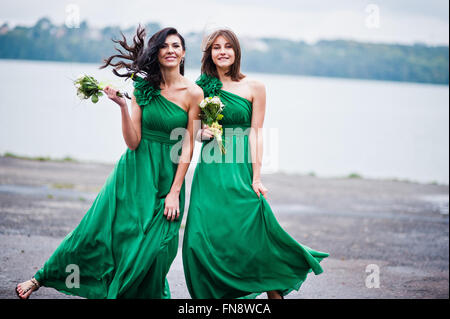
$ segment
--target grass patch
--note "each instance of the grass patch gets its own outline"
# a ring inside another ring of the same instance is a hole
[[[362,176],[356,173],[352,173],[348,175],[347,178],[356,179],[361,179],[362,177]]]
[[[69,156],[67,156],[61,159],[57,159],[49,157],[39,156],[34,157],[30,156],[24,156],[18,155],[10,152],[6,152],[2,155],[5,157],[27,160],[40,161],[44,161],[63,162],[78,162],[77,160]]]
[[[52,188],[59,189],[72,189],[76,186],[74,184],[68,183],[55,183],[51,185]]]
[[[65,157],[61,160],[59,161],[68,162],[77,162],[77,160],[70,157],[71,156],[67,156]]]

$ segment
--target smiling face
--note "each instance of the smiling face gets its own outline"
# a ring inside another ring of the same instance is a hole
[[[219,78],[218,69],[226,70],[225,76],[230,76],[233,81],[238,81],[244,78],[246,76],[240,72],[241,54],[241,48],[237,37],[235,33],[228,29],[219,29],[210,34],[206,39],[203,51],[201,73]]]
[[[231,67],[235,61],[235,52],[232,44],[225,36],[219,35],[212,44],[211,49],[211,57],[214,63],[217,67],[227,69]]]
[[[180,38],[176,35],[168,35],[163,46],[159,49],[158,56],[158,60],[161,67],[171,68],[178,67],[181,62],[181,60],[185,55],[185,51],[183,48]]]

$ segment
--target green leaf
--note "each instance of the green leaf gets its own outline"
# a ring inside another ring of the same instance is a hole
[[[93,103],[97,103],[99,99],[97,95],[93,94],[95,95],[92,95],[91,99]]]

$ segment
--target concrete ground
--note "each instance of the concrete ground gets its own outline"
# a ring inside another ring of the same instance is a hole
[[[296,240],[314,249],[331,253],[321,264],[325,272],[317,276],[311,273],[299,291],[291,293],[287,298],[343,298],[347,299],[372,298],[449,298],[449,188],[445,185],[411,183],[402,181],[376,180],[357,178],[321,178],[299,175],[272,174],[263,176],[262,181],[269,190],[268,200],[281,226]],[[108,164],[47,161],[43,162],[5,157],[0,157],[0,299],[17,298],[14,289],[17,283],[29,279],[51,255],[65,235],[75,227],[88,209],[113,167]],[[180,249],[168,275],[173,298],[190,298],[185,285]],[[53,289],[43,287],[30,298],[78,298],[65,295]],[[379,270],[379,288],[368,288],[368,275],[374,276],[373,269]],[[188,200],[192,173],[191,168],[186,178]],[[180,230],[180,248],[183,241],[183,226]],[[258,298],[266,298],[265,294]]]

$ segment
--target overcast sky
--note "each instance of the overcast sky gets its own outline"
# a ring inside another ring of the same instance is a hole
[[[191,31],[207,32],[218,27],[230,27],[240,36],[261,37],[280,37],[314,42],[320,39],[350,39],[374,42],[382,42],[442,44],[449,45],[449,0],[286,0],[161,0],[157,1],[153,0],[41,0],[37,1],[21,0],[1,0],[0,5],[0,23],[8,22],[11,27],[18,24],[33,25],[40,17],[47,16],[56,24],[62,24],[68,21],[76,21],[76,12],[68,5],[75,4],[79,14],[79,21],[87,20],[90,26],[119,25],[123,27],[135,26],[139,23],[158,22],[163,26],[175,26],[182,34]]]

